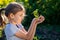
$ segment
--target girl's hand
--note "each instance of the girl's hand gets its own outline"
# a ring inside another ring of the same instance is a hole
[[[41,23],[45,20],[44,16],[40,15],[39,18],[35,18],[34,17],[33,22],[37,24]]]
[[[40,16],[37,20],[37,24],[41,23],[45,20],[44,16],[40,15]]]

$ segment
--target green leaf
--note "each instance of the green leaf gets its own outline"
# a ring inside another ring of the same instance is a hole
[[[34,12],[33,10],[33,13],[36,19],[37,18],[39,17],[38,10],[37,8]]]

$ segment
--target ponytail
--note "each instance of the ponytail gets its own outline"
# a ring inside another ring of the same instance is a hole
[[[5,10],[5,8],[1,8],[3,9],[0,9],[0,27],[2,27],[6,24],[2,17],[2,15],[1,15],[3,10]]]

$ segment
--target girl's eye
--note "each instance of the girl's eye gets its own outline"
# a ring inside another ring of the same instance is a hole
[[[21,14],[20,16],[27,16],[25,14]]]
[[[23,16],[23,14],[19,15],[22,16]]]
[[[21,14],[20,16],[22,16]]]

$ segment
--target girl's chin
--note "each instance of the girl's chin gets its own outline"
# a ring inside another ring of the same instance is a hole
[[[20,24],[22,22],[16,22],[16,24]]]

